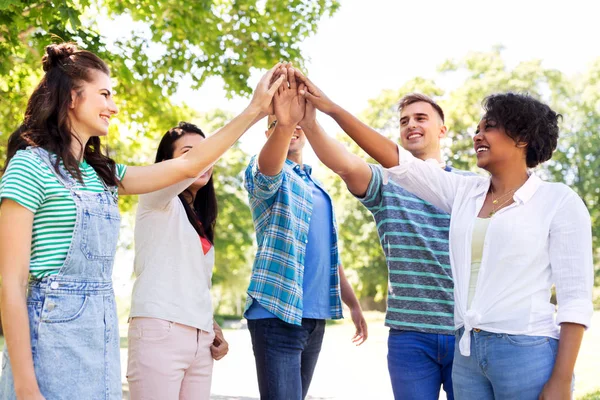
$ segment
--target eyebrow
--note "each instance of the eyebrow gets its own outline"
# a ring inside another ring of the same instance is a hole
[[[186,145],[188,146],[184,146],[180,149],[183,150],[188,149],[192,149],[193,147],[194,146]]]
[[[100,89],[100,91],[104,91],[103,90],[108,92],[109,95],[112,95],[112,93],[109,89],[105,88],[101,88],[103,89]]]
[[[428,117],[430,116],[426,113],[417,113],[415,114],[414,115],[414,116],[419,117],[426,116],[424,117]],[[409,118],[410,116],[409,117],[408,115],[403,117],[399,120],[401,121]]]

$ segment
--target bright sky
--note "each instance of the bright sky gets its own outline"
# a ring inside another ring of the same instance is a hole
[[[535,58],[542,59],[546,67],[558,69],[569,74],[583,71],[592,60],[600,56],[600,28],[596,20],[600,12],[600,2],[593,0],[547,1],[529,0],[480,1],[470,0],[422,0],[418,1],[378,0],[341,0],[341,8],[333,17],[321,21],[317,34],[304,42],[301,47],[308,59],[307,68],[309,77],[334,100],[351,112],[358,113],[366,108],[368,100],[375,97],[384,89],[396,89],[415,76],[433,77],[437,66],[448,58],[459,58],[471,51],[488,51],[495,45],[505,46],[505,58],[511,64]],[[220,78],[213,78],[198,91],[181,88],[181,98],[201,111],[219,107],[238,113],[248,104],[248,99],[238,98],[231,100],[226,99]],[[264,142],[264,123],[259,123],[242,138],[243,148],[250,153],[257,153]],[[319,119],[331,135],[340,130],[328,116],[320,115]],[[251,79],[252,85],[256,84],[262,72],[256,70]],[[313,162],[314,156],[307,154],[307,161]]]

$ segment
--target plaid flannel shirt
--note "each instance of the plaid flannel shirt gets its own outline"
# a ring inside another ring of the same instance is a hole
[[[245,172],[245,187],[248,192],[258,246],[248,290],[247,310],[255,299],[261,306],[287,323],[301,325],[303,310],[303,283],[304,263],[308,233],[312,211],[312,192],[300,175],[302,171],[300,165],[286,159],[282,171],[274,176],[267,176],[258,171],[257,156],[253,156]],[[332,319],[342,318],[339,277],[339,260],[335,216],[332,209],[333,222],[332,227],[330,290],[330,310]],[[304,164],[304,173],[311,174],[311,167]],[[315,179],[314,183],[323,189]]]

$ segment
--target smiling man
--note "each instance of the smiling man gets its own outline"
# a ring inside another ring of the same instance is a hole
[[[306,137],[300,125],[305,117],[305,100],[298,92],[293,69],[286,69],[290,87],[284,82],[274,99],[274,115],[269,117],[266,143],[258,155],[252,158],[245,174],[245,182],[255,227],[258,246],[248,290],[248,300],[245,314],[251,336],[256,365],[261,400],[303,400],[306,396],[321,348],[326,320],[342,318],[342,301],[350,308],[352,319],[356,327],[355,343],[360,344],[367,338],[367,328],[357,299],[344,274],[338,253],[336,224],[331,198],[312,174],[311,167],[303,163],[302,151],[306,143]]]
[[[350,192],[356,196],[374,216],[387,263],[389,274],[386,326],[390,327],[388,342],[388,366],[395,398],[413,400],[437,400],[442,385],[449,400],[454,398],[451,378],[454,349],[453,290],[448,248],[449,215],[420,199],[393,182],[383,183],[382,166],[388,168],[399,165],[398,145],[366,125],[331,100],[307,78],[297,72],[299,78],[308,88],[303,92],[308,101],[306,114],[309,115],[311,106],[331,116],[349,136],[381,165],[368,164],[325,133],[318,123],[307,118],[300,124],[319,159],[344,180]],[[400,141],[403,147],[419,158],[437,163],[448,172],[458,172],[445,165],[440,154],[440,141],[446,133],[443,110],[428,96],[413,93],[402,98],[399,103],[400,121]]]

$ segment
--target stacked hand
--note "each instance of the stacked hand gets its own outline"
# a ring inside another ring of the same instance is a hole
[[[277,88],[272,101],[267,108],[266,112],[271,115],[275,115],[279,125],[292,127],[298,125],[304,127],[316,121],[316,110],[318,109],[325,113],[330,113],[335,109],[336,105],[311,81],[297,69],[293,68],[290,63],[285,64],[279,63],[267,74],[263,77],[266,86],[267,78],[270,83],[270,92],[273,88]]]

